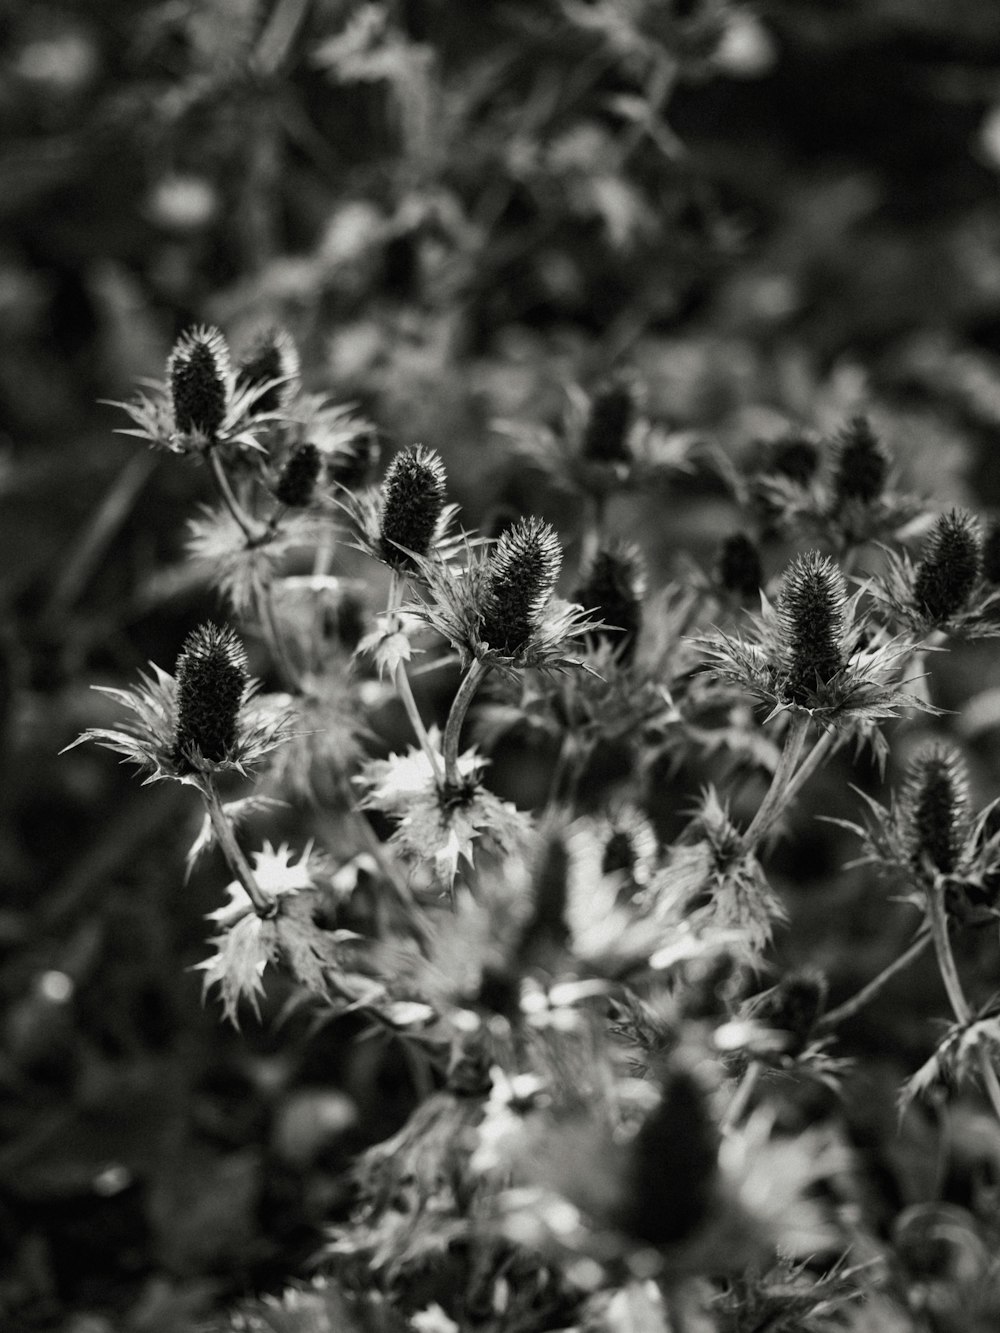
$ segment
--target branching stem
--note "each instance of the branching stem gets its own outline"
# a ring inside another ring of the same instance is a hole
[[[215,482],[224,505],[244,535],[248,543],[257,544],[261,535],[258,526],[246,512],[235,495],[216,447],[212,446],[207,453]]]
[[[231,869],[247,893],[258,916],[265,918],[273,917],[278,909],[275,899],[261,888],[251,867],[238,843],[232,823],[225,811],[211,776],[202,787],[209,816],[216,839]]]
[[[818,1022],[817,1030],[821,1031],[830,1030],[851,1017],[871,1001],[896,974],[918,958],[932,941],[932,934],[921,932],[908,948],[864,986],[840,1005],[824,1014]]]
[[[762,841],[777,818],[783,806],[787,803],[789,787],[802,751],[809,722],[808,714],[796,712],[792,716],[785,742],[769,788],[754,817],[743,836],[743,842],[748,849],[752,849]]]
[[[475,659],[470,666],[461,683],[452,704],[447,721],[444,738],[445,784],[447,789],[459,787],[458,755],[461,731],[468,709],[479,685],[489,668],[481,659]]]

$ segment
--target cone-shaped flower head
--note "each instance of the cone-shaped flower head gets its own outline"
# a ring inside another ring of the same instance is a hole
[[[833,487],[839,506],[852,499],[867,502],[876,500],[884,490],[889,468],[889,456],[873,431],[867,418],[859,416],[852,419],[841,434],[838,442]]]
[[[269,385],[256,399],[255,409],[262,412],[276,412],[287,400],[292,384],[299,372],[298,352],[290,336],[280,328],[269,328],[260,333],[240,360],[237,369],[237,384],[242,387],[259,388]],[[275,385],[276,380],[283,381]]]
[[[379,553],[387,563],[398,569],[409,569],[412,562],[406,550],[422,557],[428,555],[445,504],[446,482],[444,467],[437,453],[420,445],[398,452],[389,466],[382,484]]]
[[[531,516],[506,529],[489,555],[483,578],[480,638],[495,651],[508,656],[515,656],[538,626],[559,574],[562,556],[559,540],[550,524]]]
[[[229,629],[206,623],[193,632],[185,642],[176,665],[177,695],[177,716],[174,746],[174,761],[180,771],[193,771],[192,754],[212,762],[222,762],[236,745],[240,710],[248,680],[246,653],[238,637]]]
[[[937,519],[925,543],[915,574],[913,586],[914,601],[921,612],[935,622],[942,623],[963,610],[980,575],[982,556],[982,540],[978,522],[966,511],[955,509]]]
[[[228,347],[219,329],[199,327],[184,333],[173,348],[167,366],[175,425],[180,434],[198,433],[211,440],[217,436],[223,425],[228,408],[230,363]]]
[[[788,655],[787,693],[792,701],[805,704],[817,690],[830,682],[845,664],[844,643],[847,594],[843,576],[833,561],[813,550],[798,557],[785,575],[778,606],[779,614],[787,635]]]
[[[587,637],[594,644],[605,642],[619,647],[621,661],[627,665],[634,658],[636,642],[642,626],[642,599],[644,575],[639,554],[625,545],[612,550],[599,550],[584,573],[582,581],[572,597],[607,626],[593,632]]]
[[[932,742],[919,750],[909,766],[903,790],[902,806],[914,864],[920,868],[927,860],[941,874],[950,874],[956,869],[966,837],[969,811],[968,781],[964,762],[959,752],[950,745]]]
[[[641,1126],[631,1144],[623,1194],[615,1224],[627,1234],[656,1247],[682,1242],[700,1227],[711,1209],[718,1166],[719,1135],[703,1090],[691,1072],[679,1066],[668,1068],[661,1078],[661,1100]]]
[[[275,489],[276,498],[283,504],[291,508],[303,508],[309,504],[313,496],[321,465],[321,456],[316,446],[309,442],[297,445],[284,464]]]
[[[716,564],[718,581],[722,588],[744,600],[757,599],[763,582],[763,574],[761,558],[757,547],[744,533],[736,533],[725,539],[720,548]]]
[[[348,441],[329,455],[326,467],[326,478],[332,484],[341,486],[348,490],[353,490],[367,483],[379,460],[380,446],[377,432],[371,429]]]
[[[828,989],[826,979],[821,973],[809,970],[799,970],[791,973],[751,1005],[752,1016],[758,1021],[778,1031],[789,1034],[790,1042],[786,1054],[797,1055],[805,1048],[825,1008]]]
[[[819,463],[819,453],[815,444],[806,439],[795,436],[791,436],[772,443],[768,448],[765,461],[765,472],[781,475],[802,486],[807,486],[816,473]]]
[[[595,394],[581,441],[581,455],[591,462],[612,463],[631,461],[631,454],[628,447],[628,437],[635,415],[635,401],[632,387],[625,381],[616,381]]]
[[[1000,523],[994,522],[989,525],[983,542],[982,555],[982,562],[983,576],[989,583],[996,585],[1000,584]]]

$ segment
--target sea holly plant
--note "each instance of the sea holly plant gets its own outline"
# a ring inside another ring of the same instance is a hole
[[[310,1310],[362,1328],[373,1311],[406,1330],[745,1330],[761,1310],[776,1328],[840,1329],[851,1305],[876,1291],[872,1255],[892,1269],[890,1243],[839,1205],[856,1162],[837,1105],[850,1070],[841,1027],[919,956],[934,951],[952,1022],[905,1092],[983,1095],[1000,1117],[995,1002],[963,980],[962,935],[1000,920],[1000,823],[994,801],[975,813],[962,756],[945,738],[919,749],[887,806],[867,794],[860,864],[875,867],[918,914],[909,943],[885,968],[844,999],[818,964],[795,955],[796,922],[773,853],[823,764],[887,767],[916,725],[949,726],[933,699],[933,668],[950,640],[994,633],[997,535],[962,510],[935,517],[903,489],[868,417],[854,416],[829,440],[808,429],[751,448],[735,464],[644,417],[634,380],[617,372],[571,395],[559,429],[519,427],[517,449],[530,448],[577,506],[566,541],[543,514],[520,514],[494,539],[461,526],[443,457],[433,445],[403,443],[376,478],[379,432],[348,405],[305,392],[289,335],[268,327],[233,356],[221,331],[199,327],[179,339],[162,378],[128,408],[135,436],[208,468],[219,503],[193,519],[187,556],[224,598],[225,613],[186,636],[172,673],[154,665],[134,686],[103,689],[122,720],[101,718],[82,735],[137,766],[148,782],[173,780],[197,794],[202,816],[187,867],[216,850],[228,867],[198,971],[229,1022],[265,1021],[273,995],[318,1029],[346,1014],[400,1049],[411,1074],[408,1115],[389,1138],[357,1152],[342,1183],[345,1206],[316,1250],[323,1283]],[[656,476],[658,491],[702,463],[729,478],[734,510],[708,551],[666,570],[616,527],[609,501]],[[513,795],[495,779],[505,745],[544,740],[536,782]],[[826,1117],[803,1125],[796,1103],[823,1097]],[[395,702],[403,736],[386,734],[387,705]],[[250,659],[270,683],[267,693],[250,677]],[[435,688],[414,689],[418,669]]]

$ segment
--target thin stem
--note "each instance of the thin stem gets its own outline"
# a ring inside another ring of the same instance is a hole
[[[301,674],[293,661],[280,633],[275,609],[273,583],[261,593],[259,600],[259,610],[261,623],[271,656],[288,686],[297,693],[303,693]]]
[[[743,836],[744,845],[749,849],[755,847],[764,837],[787,800],[788,789],[802,750],[809,723],[809,717],[803,713],[795,713],[792,718],[782,751],[769,788],[757,812]]]
[[[836,741],[836,731],[831,726],[819,739],[790,779],[785,795],[785,803],[795,799],[801,789],[827,756]]]
[[[939,880],[927,889],[927,913],[941,975],[955,1018],[964,1026],[972,1022],[973,1012],[964,993],[951,945],[943,885]],[[987,1095],[996,1115],[1000,1120],[1000,1082],[986,1050],[981,1047],[977,1051],[977,1059]]]
[[[237,841],[232,823],[227,816],[211,777],[202,788],[215,837],[231,869],[247,893],[258,916],[265,918],[273,917],[278,909],[275,899],[261,888],[250,866]]]
[[[851,1017],[871,1001],[881,991],[891,978],[906,967],[923,953],[933,938],[930,933],[921,933],[905,951],[858,991],[840,1005],[824,1014],[817,1024],[817,1030],[821,1031],[831,1029]]]
[[[226,508],[243,533],[248,542],[256,543],[260,536],[258,527],[246,512],[234,493],[216,447],[212,447],[208,453],[209,460],[215,482],[221,498]]]
[[[763,1067],[759,1061],[753,1061],[746,1069],[727,1109],[721,1125],[722,1133],[728,1133],[736,1128],[744,1116],[762,1075]]]
[[[396,689],[421,748],[429,761],[436,785],[443,786],[444,778],[438,754],[434,747],[421,717],[404,664],[400,661],[395,668],[393,679]],[[402,584],[397,571],[392,571],[387,607],[387,628],[390,634],[399,632],[400,623],[398,611],[402,596]]]
[[[461,683],[452,704],[446,724],[444,739],[445,784],[447,789],[459,787],[458,755],[459,745],[462,726],[469,707],[479,685],[489,668],[481,659],[475,659],[470,666]]]

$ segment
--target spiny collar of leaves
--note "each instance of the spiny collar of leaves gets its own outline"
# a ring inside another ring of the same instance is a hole
[[[560,671],[576,667],[588,669],[584,657],[570,655],[570,644],[603,628],[602,622],[589,617],[582,607],[551,596],[560,554],[558,540],[549,525],[533,518],[521,521],[498,541],[477,551],[466,540],[464,564],[449,564],[445,559],[421,559],[416,562],[425,590],[423,602],[405,608],[454,645],[466,667],[474,659],[509,675],[525,668]],[[492,625],[501,644],[497,647],[485,639]],[[512,642],[519,632],[525,633],[520,642]]]
[[[983,538],[979,521],[967,511],[956,508],[938,516],[915,560],[908,552],[885,551],[886,571],[868,582],[869,591],[896,619],[920,636],[939,632],[954,638],[971,639],[1000,635],[1000,589],[986,580],[983,574]]]
[[[902,691],[894,678],[915,647],[909,638],[888,639],[872,626],[859,608],[864,588],[849,598],[842,573],[830,559],[814,551],[798,557],[787,570],[776,607],[761,592],[762,614],[750,617],[751,627],[747,635],[729,635],[717,629],[713,636],[695,640],[708,660],[706,670],[716,678],[738,686],[771,709],[766,720],[785,710],[802,710],[856,734],[868,734],[873,724],[912,709],[935,711],[930,704]]]
[[[900,1113],[904,1112],[915,1099],[928,1096],[943,1086],[950,1091],[967,1082],[975,1083],[981,1080],[980,1054],[984,1049],[994,1062],[1000,1045],[1000,1017],[995,1000],[981,1013],[974,1015],[971,1021],[952,1024],[939,1041],[933,1054],[906,1082],[900,1090],[898,1100]]]
[[[201,514],[189,520],[186,548],[191,560],[201,567],[208,582],[222,593],[238,616],[250,614],[260,605],[272,583],[278,563],[291,547],[310,544],[329,534],[328,521],[306,511],[283,515],[279,524],[264,528],[259,538],[250,538],[226,507],[201,506]]]
[[[129,415],[134,427],[116,432],[148,441],[150,446],[178,454],[198,455],[218,446],[266,453],[256,435],[279,417],[281,412],[264,409],[263,402],[283,384],[283,380],[238,383],[224,335],[216,328],[199,326],[183,334],[168,357],[166,379],[145,381],[148,390],[129,402],[111,402]]]
[[[139,672],[141,684],[128,688],[94,687],[133,714],[117,728],[88,728],[73,745],[89,740],[117,753],[147,774],[146,783],[170,778],[200,788],[211,773],[233,770],[246,775],[291,734],[291,716],[286,712],[248,707],[259,689],[259,684],[246,676],[242,647],[231,631],[207,625],[194,632],[180,658],[176,677],[151,663],[153,675]],[[208,737],[212,755],[202,753],[198,743]]]

